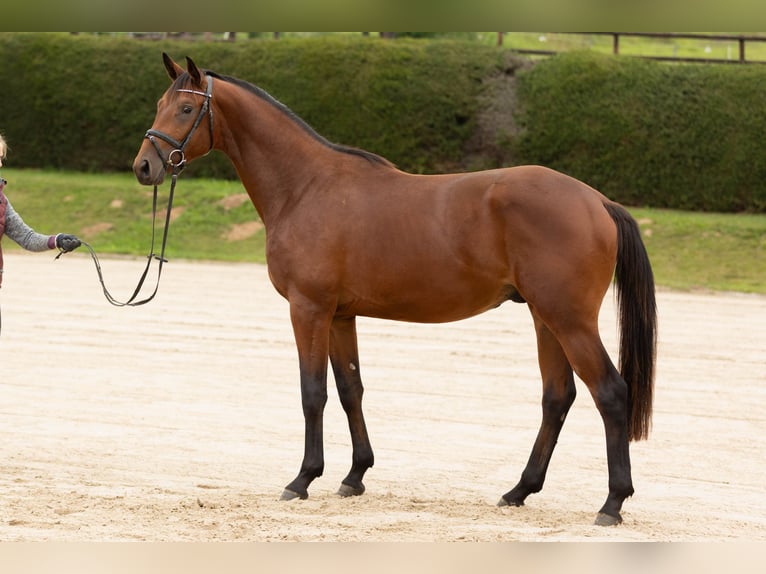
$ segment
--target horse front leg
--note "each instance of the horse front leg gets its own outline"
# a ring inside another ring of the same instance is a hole
[[[322,475],[324,468],[323,435],[323,413],[327,398],[327,369],[329,346],[329,329],[331,318],[330,313],[324,313],[312,305],[300,305],[291,301],[290,312],[299,358],[302,407],[305,421],[305,433],[304,456],[298,476],[286,487],[281,497],[282,500],[303,499],[308,498],[308,487],[313,480]]]
[[[367,431],[362,409],[363,388],[359,365],[355,317],[334,319],[331,327],[330,340],[330,358],[341,403],[347,416],[353,449],[351,470],[341,484],[338,494],[342,496],[351,496],[364,494],[365,489],[362,479],[367,469],[374,465],[374,457]]]

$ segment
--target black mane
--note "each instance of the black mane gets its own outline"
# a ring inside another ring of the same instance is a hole
[[[301,118],[291,110],[287,106],[280,102],[264,90],[246,81],[229,76],[221,75],[211,71],[207,70],[203,73],[217,79],[236,85],[256,95],[283,113],[291,120],[299,126],[308,134],[317,141],[333,150],[343,153],[357,156],[363,158],[372,163],[390,167],[395,167],[390,161],[378,155],[359,148],[342,145],[331,142],[317,132]]]

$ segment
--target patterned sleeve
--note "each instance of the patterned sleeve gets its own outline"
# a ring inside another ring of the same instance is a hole
[[[38,252],[54,248],[55,246],[55,236],[44,235],[36,232],[26,224],[18,213],[14,210],[6,195],[6,218],[5,235],[17,243],[26,250]]]

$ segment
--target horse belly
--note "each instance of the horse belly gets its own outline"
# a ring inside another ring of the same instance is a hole
[[[494,281],[481,281],[474,278],[447,278],[430,275],[421,277],[415,281],[402,281],[401,277],[387,279],[382,277],[365,291],[341,300],[338,310],[341,314],[357,315],[394,320],[424,323],[439,323],[455,321],[471,317],[496,307],[508,300],[517,300],[518,293],[513,286]]]

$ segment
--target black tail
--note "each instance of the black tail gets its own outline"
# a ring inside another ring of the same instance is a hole
[[[637,222],[623,207],[616,203],[608,202],[603,205],[617,225],[618,235],[618,249],[615,273],[620,329],[619,370],[629,389],[628,422],[628,436],[631,441],[647,439],[651,425],[657,333],[657,323],[654,280],[652,270]]]

